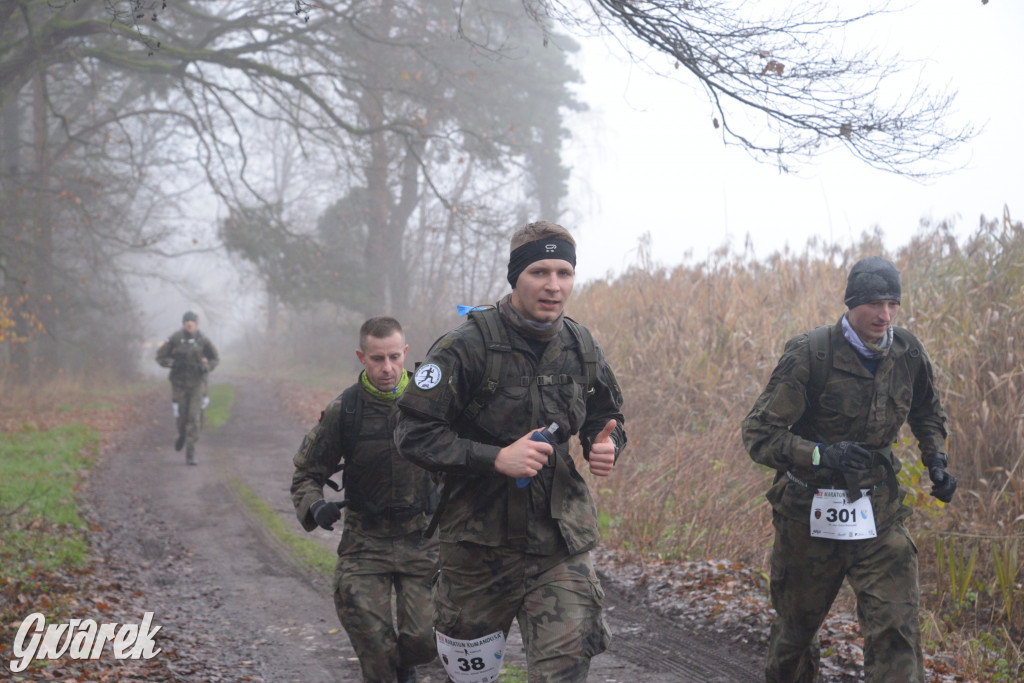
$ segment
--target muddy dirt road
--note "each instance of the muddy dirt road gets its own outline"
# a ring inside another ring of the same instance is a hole
[[[168,398],[162,394],[147,399],[145,424],[124,439],[91,476],[86,496],[97,525],[97,550],[112,578],[154,614],[153,623],[163,626],[158,643],[169,652],[176,681],[247,681],[321,683],[361,680],[357,660],[335,615],[328,580],[301,568],[263,528],[231,490],[235,478],[257,493],[296,533],[302,533],[293,512],[288,493],[292,468],[291,459],[308,425],[299,423],[280,407],[270,384],[254,380],[236,380],[236,401],[228,424],[203,432],[197,450],[198,466],[186,467],[184,455],[173,450],[174,433]],[[609,652],[594,659],[589,680],[604,683],[720,682],[742,683],[761,679],[759,654],[693,633],[672,620],[637,608],[606,581],[608,595],[606,617],[615,637]],[[446,679],[440,664],[419,668],[419,681],[438,683]],[[333,550],[339,535],[319,529],[309,536]],[[507,661],[525,666],[520,641],[511,638]]]

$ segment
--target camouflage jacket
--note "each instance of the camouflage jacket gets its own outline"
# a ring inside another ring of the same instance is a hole
[[[197,330],[194,335],[179,329],[169,337],[159,348],[156,355],[156,361],[160,366],[171,369],[169,377],[172,384],[188,388],[198,387],[204,382],[206,373],[213,370],[219,362],[219,355],[214,345],[207,337]],[[204,368],[202,360],[205,356],[208,361]]]
[[[298,519],[308,532],[318,526],[309,510],[312,503],[323,498],[323,487],[327,479],[342,466],[346,503],[344,525],[372,536],[385,537],[399,536],[424,529],[436,502],[435,488],[429,473],[399,456],[393,436],[397,412],[396,402],[373,397],[360,386],[359,391],[362,400],[361,417],[358,425],[347,424],[343,415],[343,404],[340,395],[328,404],[316,426],[306,434],[293,460],[295,468],[291,488],[291,495]]]
[[[898,473],[900,464],[890,451],[904,423],[909,424],[923,456],[945,451],[948,421],[936,391],[932,364],[919,340],[904,329],[899,329],[888,352],[872,375],[861,362],[858,354],[844,337],[841,319],[831,330],[832,366],[818,399],[808,395],[811,366],[808,332],[789,339],[765,389],[742,424],[742,438],[752,460],[777,470],[778,475],[767,496],[777,514],[807,522],[813,491],[793,481],[786,473],[810,486],[820,488],[847,488],[839,472],[811,465],[814,446],[848,440],[864,443],[870,450],[884,454]],[[886,470],[878,464],[859,477],[861,488],[877,487],[871,497],[877,527],[881,529],[911,513],[902,503],[904,490],[892,496],[885,487]]]
[[[570,436],[578,433],[586,458],[593,439],[611,418],[618,422],[612,437],[620,454],[626,443],[620,387],[598,346],[595,379],[590,393],[578,382],[553,383],[568,376],[579,377],[584,372],[576,338],[564,323],[558,336],[547,345],[541,357],[537,357],[527,341],[502,319],[511,349],[505,354],[499,388],[472,419],[464,411],[486,376],[487,351],[483,333],[471,319],[436,341],[417,372],[436,371],[440,380],[434,385],[412,382],[399,401],[400,415],[395,437],[402,454],[420,466],[443,475],[442,509],[439,525],[441,541],[468,541],[484,545],[514,547],[539,555],[576,554],[591,549],[599,539],[595,503],[567,448]],[[501,448],[552,422],[557,422],[555,454],[525,488],[517,488],[514,479],[497,473],[494,463]]]

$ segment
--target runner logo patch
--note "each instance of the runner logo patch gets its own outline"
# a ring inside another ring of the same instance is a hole
[[[437,386],[440,382],[442,378],[442,373],[440,368],[435,364],[429,363],[423,365],[418,368],[414,376],[414,382],[417,387],[422,390],[429,390]]]

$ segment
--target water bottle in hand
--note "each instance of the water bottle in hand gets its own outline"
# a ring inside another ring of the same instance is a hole
[[[530,438],[533,441],[541,441],[546,442],[554,446],[553,435],[558,430],[558,424],[554,422],[546,428],[542,430],[538,430],[533,432]],[[527,486],[530,482],[531,477],[521,477],[516,479],[517,487],[522,488]]]

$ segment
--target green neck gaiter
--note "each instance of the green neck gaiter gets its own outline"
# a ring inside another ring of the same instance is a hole
[[[365,370],[360,375],[361,386],[373,397],[384,401],[391,401],[395,400],[401,396],[408,382],[409,374],[403,370],[401,377],[395,389],[386,392],[378,389],[372,385],[367,376]]]

